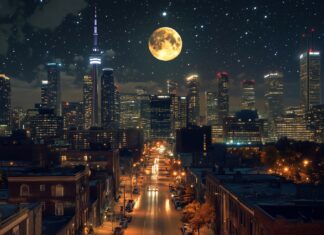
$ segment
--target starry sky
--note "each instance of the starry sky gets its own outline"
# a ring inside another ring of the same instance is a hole
[[[264,86],[263,75],[271,71],[281,71],[284,75],[286,104],[298,104],[299,92],[299,54],[306,49],[306,39],[301,36],[314,28],[313,39],[313,47],[324,52],[324,0],[316,0],[188,0],[96,0],[98,15],[99,46],[103,54],[103,67],[114,68],[117,81],[122,92],[132,92],[136,86],[145,86],[152,91],[165,88],[165,81],[170,78],[179,82],[181,91],[185,92],[184,79],[188,74],[197,73],[200,77],[202,90],[212,91],[215,84],[215,75],[217,71],[228,71],[231,79],[231,110],[239,109],[240,79],[255,79],[257,83],[257,106],[261,111],[264,107]],[[92,30],[94,6],[95,0],[0,0],[0,73],[4,73],[12,78],[13,106],[31,107],[40,100],[40,80],[46,78],[45,62],[58,61],[63,63],[62,76],[63,100],[81,100],[82,76],[89,72],[88,59],[92,46]],[[169,62],[158,61],[150,53],[147,45],[149,37],[154,30],[163,26],[171,27],[178,31],[182,38],[183,48],[179,57]]]

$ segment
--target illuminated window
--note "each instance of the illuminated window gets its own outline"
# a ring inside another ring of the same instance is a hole
[[[45,191],[45,186],[46,185],[42,184],[40,186],[40,191],[43,192]]]
[[[29,196],[30,190],[29,191],[29,186],[25,184],[24,184],[20,186],[20,196]]]
[[[55,215],[58,216],[63,216],[64,214],[64,208],[63,203],[55,203]]]
[[[52,186],[52,196],[61,197],[65,196],[64,195],[64,187],[62,185],[58,184],[59,185]]]

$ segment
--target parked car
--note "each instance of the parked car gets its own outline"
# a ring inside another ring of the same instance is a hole
[[[138,194],[139,192],[139,190],[137,186],[135,186],[133,190],[133,194]]]
[[[184,222],[181,228],[182,234],[185,235],[192,235],[194,234],[194,230],[193,229],[189,224],[185,223]]]
[[[122,218],[120,221],[119,226],[122,228],[127,228],[128,227],[128,223],[126,218]]]
[[[129,224],[132,220],[132,216],[130,215],[125,215],[125,217],[124,217],[127,221]]]
[[[116,235],[123,235],[124,233],[124,232],[123,228],[119,227],[115,227],[114,232],[113,234]]]

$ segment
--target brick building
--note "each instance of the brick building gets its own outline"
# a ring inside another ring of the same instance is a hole
[[[36,169],[17,172],[11,172],[8,176],[8,194],[9,202],[13,203],[32,202],[40,202],[45,216],[74,217],[73,226],[74,230],[67,233],[74,234],[74,232],[82,229],[87,222],[88,214],[89,190],[89,176],[90,172],[88,168],[84,166],[78,166],[73,168]]]
[[[212,199],[216,210],[215,233],[222,235],[274,235],[307,234],[318,235],[323,234],[324,228],[324,217],[322,212],[324,209],[324,203],[318,197],[316,201],[309,198],[303,198],[298,193],[298,185],[286,181],[280,177],[272,175],[256,174],[238,174],[224,175],[212,173],[207,173],[206,180],[206,191],[208,197]]]

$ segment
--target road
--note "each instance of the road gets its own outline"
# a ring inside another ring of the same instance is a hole
[[[165,159],[160,158],[158,162],[159,167],[159,171],[158,175],[151,175],[151,174],[144,176],[144,180],[141,189],[140,195],[137,200],[137,204],[133,214],[133,221],[129,224],[129,228],[125,230],[125,235],[176,235],[181,234],[180,228],[181,224],[180,220],[181,216],[180,212],[175,210],[168,191],[169,184],[172,183],[168,173],[165,169],[167,166],[163,163]],[[148,165],[147,166],[147,170],[152,169],[152,165],[154,164],[154,159],[160,157],[157,155],[152,155]],[[152,185],[158,186],[158,191],[148,191],[148,186]]]

